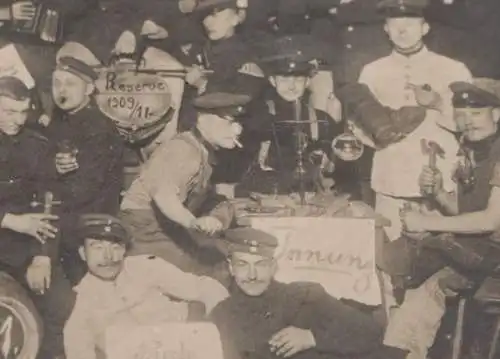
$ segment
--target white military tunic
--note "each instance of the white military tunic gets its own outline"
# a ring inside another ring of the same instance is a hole
[[[77,296],[76,304],[64,330],[64,340],[67,359],[94,359],[99,358],[97,353],[105,353],[105,335],[108,327],[122,325],[126,326],[143,325],[150,325],[168,322],[186,322],[188,314],[188,303],[180,301],[172,300],[172,297],[180,300],[204,302],[208,312],[218,303],[228,296],[227,290],[215,280],[207,277],[200,277],[189,273],[183,272],[163,259],[143,256],[125,258],[123,270],[114,281],[104,281],[90,274],[86,275],[75,289]]]
[[[458,81],[472,82],[472,75],[463,64],[435,53],[424,48],[419,52],[408,57],[395,52],[369,64],[362,71],[359,81],[367,85],[382,105],[395,109],[399,109],[405,106],[417,106],[414,90],[409,85],[421,85],[428,84],[441,95],[444,106],[443,113],[429,109],[424,122],[412,133],[403,140],[375,152],[372,174],[372,187],[376,192],[396,197],[421,197],[420,190],[418,183],[418,178],[424,165],[428,164],[429,156],[422,151],[421,140],[435,141],[444,149],[445,155],[444,159],[438,158],[437,166],[442,171],[446,189],[451,190],[455,187],[451,180],[451,173],[456,160],[458,145],[453,134],[440,126],[455,130],[451,100],[452,93],[448,86],[453,82]]]

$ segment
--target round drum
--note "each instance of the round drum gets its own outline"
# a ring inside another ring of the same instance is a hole
[[[13,278],[4,272],[0,272],[0,358],[11,359],[35,359],[41,343],[43,326],[40,318],[31,300],[23,287],[16,282]]]

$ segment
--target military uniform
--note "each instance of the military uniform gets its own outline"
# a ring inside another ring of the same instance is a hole
[[[203,42],[193,42],[191,45],[179,59],[186,66],[198,65],[207,70],[212,71],[207,77],[208,86],[212,81],[223,82],[242,76],[247,83],[246,87],[252,92],[250,94],[254,99],[260,91],[263,81],[259,76],[258,69],[249,64],[255,60],[254,48],[240,35],[236,33],[229,37],[215,41],[207,40]],[[236,0],[205,0],[199,2],[190,16],[198,20],[200,24],[211,12],[215,12],[230,8],[237,10]],[[187,87],[184,92],[184,97],[180,115],[179,127],[180,131],[190,129],[194,123],[189,120],[194,118],[195,110],[190,105],[193,98],[202,90],[192,87]]]
[[[105,358],[106,346],[106,330],[113,326],[129,326],[152,325],[171,322],[186,322],[188,318],[188,302],[192,301],[204,303],[209,310],[228,295],[227,290],[214,280],[206,277],[200,277],[182,271],[173,265],[161,259],[150,256],[125,257],[122,270],[113,281],[102,280],[88,273],[75,288],[77,295],[75,307],[64,329],[64,337],[67,359],[88,359]],[[119,221],[109,215],[94,214],[82,216],[78,229],[78,236],[82,243],[85,238],[100,240],[108,240],[126,245],[129,240],[125,229]]]
[[[264,193],[274,191],[277,183],[278,191],[285,193],[290,193],[296,185],[293,174],[297,164],[296,151],[296,126],[306,138],[307,151],[306,160],[314,150],[321,150],[330,158],[332,139],[343,131],[343,125],[335,122],[328,113],[315,109],[309,92],[300,98],[298,104],[284,100],[274,89],[270,88],[262,98],[266,103],[265,113],[255,117],[258,122],[253,124],[252,140],[261,142],[270,141],[269,156],[265,164],[277,169],[273,173],[263,172],[258,169],[250,176],[246,178],[240,187]],[[279,75],[313,77],[315,69],[314,62],[323,60],[321,46],[309,35],[298,34],[289,36],[276,37],[262,44],[258,64],[268,77]],[[297,125],[290,122],[295,119],[296,104],[300,113],[299,120],[304,122]],[[340,172],[346,169],[339,165]]]
[[[102,113],[91,98],[89,103],[78,111],[71,113],[66,113],[60,109],[56,109],[53,120],[44,131],[51,144],[51,152],[54,157],[60,150],[61,143],[67,142],[77,150],[76,158],[79,168],[72,172],[57,176],[54,185],[63,204],[59,208],[59,214],[61,218],[64,263],[66,263],[66,270],[73,281],[78,281],[83,273],[83,264],[76,251],[73,233],[75,222],[79,214],[92,212],[114,214],[118,212],[123,179],[123,160],[124,142],[112,121]],[[91,80],[95,75],[92,69],[83,62],[70,57],[62,57],[58,65],[60,69]]]
[[[446,309],[446,289],[457,291],[465,290],[473,288],[478,279],[487,274],[475,273],[451,262],[448,258],[454,258],[453,249],[448,249],[443,245],[446,256],[441,257],[442,267],[449,265],[426,280],[420,287],[407,292],[404,302],[398,310],[393,313],[385,335],[385,343],[410,350],[412,354],[410,358],[426,358],[428,350],[434,342],[436,333]],[[460,214],[482,211],[487,208],[492,187],[500,186],[500,141],[498,132],[478,142],[464,143],[464,156],[459,162],[456,175],[458,198],[458,208]],[[453,92],[453,104],[455,108],[469,108],[500,107],[500,99],[489,92],[468,83],[457,82],[449,85]],[[481,234],[455,235],[460,241],[460,237],[473,240],[479,244],[497,235]]]
[[[296,353],[295,358],[404,358],[405,352],[399,349],[382,347],[382,329],[373,319],[331,297],[319,284],[298,282],[287,284],[272,281],[263,294],[256,296],[248,296],[234,282],[229,297],[217,305],[212,313],[211,318],[220,331],[225,357],[231,359],[279,358],[271,349],[269,342],[273,335],[288,327],[295,327],[311,331],[316,345],[312,348]],[[247,253],[264,258],[272,258],[277,244],[277,239],[264,232],[249,228],[237,228],[226,232],[220,247],[225,247],[228,255],[236,253]]]
[[[73,299],[71,288],[60,267],[58,253],[59,239],[49,239],[46,245],[42,245],[39,241],[32,237],[6,229],[0,229],[0,270],[5,271],[11,275],[29,291],[36,306],[43,318],[45,334],[43,343],[40,351],[42,359],[46,355],[58,355],[62,353],[62,329],[72,307]],[[4,215],[40,212],[40,208],[32,208],[33,199],[40,200],[42,194],[46,191],[53,191],[52,182],[56,174],[53,159],[50,155],[49,144],[46,138],[24,127],[19,134],[12,136],[0,132],[0,218],[3,222]],[[52,262],[51,277],[51,287],[42,295],[35,295],[28,287],[26,280],[26,270],[35,256],[49,256]],[[5,85],[5,78],[1,78],[0,88]]]
[[[223,260],[220,253],[213,248],[212,239],[197,235],[195,231],[187,230],[163,214],[155,204],[155,196],[174,196],[194,217],[206,215],[217,218],[226,229],[231,225],[233,218],[232,207],[214,192],[211,181],[212,174],[215,163],[215,149],[201,134],[199,129],[195,128],[190,131],[182,132],[157,148],[125,195],[121,205],[121,217],[135,239],[132,254],[154,254],[176,265],[183,270],[205,274],[216,275],[217,268],[213,268]],[[232,93],[208,92],[196,98],[194,105],[200,111],[216,112],[219,116],[234,115],[251,99],[247,96]]]
[[[442,127],[453,129],[455,126],[452,119],[451,92],[447,86],[454,81],[472,81],[470,73],[463,64],[430,51],[425,46],[416,53],[407,57],[394,51],[388,56],[384,57],[365,66],[359,78],[360,83],[366,84],[381,104],[397,110],[405,106],[418,106],[414,92],[409,84],[420,85],[427,84],[442,97],[443,105],[443,112],[427,110],[425,119],[420,126],[400,142],[376,151],[372,170],[371,185],[376,194],[376,210],[390,220],[393,224],[385,229],[391,240],[397,239],[401,231],[399,217],[399,209],[405,200],[417,199],[421,197],[418,179],[422,166],[428,163],[428,155],[422,152],[421,139],[432,140],[439,144],[445,152],[444,157],[439,159],[437,165],[446,175],[453,171],[458,145],[453,135]],[[417,0],[404,2],[405,6],[403,10],[399,9],[399,2],[389,0],[381,7],[392,16],[422,16],[424,7]],[[445,188],[453,189],[454,185],[445,174]],[[436,68],[447,70],[436,73]],[[409,163],[408,155],[414,160]]]
[[[58,111],[58,115],[51,123],[47,130],[47,136],[55,146],[62,141],[68,140],[79,150],[76,156],[79,166],[76,171],[59,177],[57,184],[64,204],[61,210],[67,213],[83,213],[94,212],[114,214],[118,212],[123,173],[122,158],[124,143],[112,121],[102,113],[95,103],[91,102],[76,113],[68,114]],[[54,154],[58,148],[53,148]]]

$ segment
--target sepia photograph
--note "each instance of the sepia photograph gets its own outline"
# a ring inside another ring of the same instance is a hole
[[[500,0],[0,0],[0,359],[500,359],[500,29]]]

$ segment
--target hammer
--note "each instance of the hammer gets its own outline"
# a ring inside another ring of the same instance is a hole
[[[429,160],[428,165],[432,170],[437,170],[436,162],[438,156],[444,158],[445,151],[443,149],[439,144],[433,141],[429,141],[425,139],[421,139],[421,145],[423,153],[429,156]],[[432,188],[424,188],[423,190],[426,195],[432,195]]]

